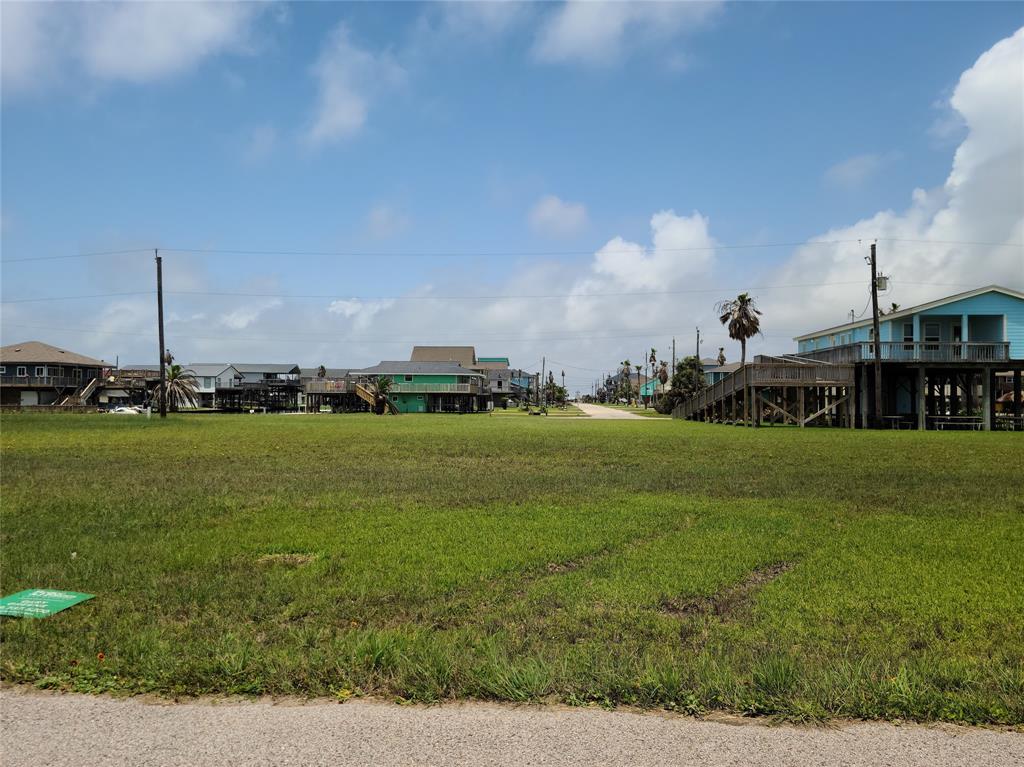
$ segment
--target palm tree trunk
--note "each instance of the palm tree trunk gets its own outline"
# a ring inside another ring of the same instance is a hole
[[[747,384],[748,378],[747,372],[745,368],[746,354],[746,339],[741,337],[741,366],[740,370],[744,378],[744,394],[743,399],[744,421],[744,425],[748,425],[750,416],[750,388]]]

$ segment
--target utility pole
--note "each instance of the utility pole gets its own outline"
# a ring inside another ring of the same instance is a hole
[[[675,376],[676,368],[676,344],[674,336],[672,342],[672,364],[671,375]]]
[[[699,362],[700,358],[700,350],[699,352],[701,342],[700,337],[700,329],[698,326],[696,329],[696,358]]]
[[[545,401],[544,393],[542,393],[542,389],[545,385],[545,379],[546,357],[542,357],[542,369],[538,389],[538,403],[539,407],[544,407]]]
[[[165,419],[167,410],[166,399],[165,339],[164,334],[163,300],[162,287],[162,260],[158,253],[158,249],[154,249],[156,267],[158,323],[160,378],[159,391],[159,402],[158,402],[160,417]]]
[[[876,243],[872,243],[870,247],[871,289],[873,320],[873,331],[874,341],[873,346],[874,366],[874,428],[881,428],[882,418],[882,378],[879,313],[878,306],[878,279],[876,257]]]

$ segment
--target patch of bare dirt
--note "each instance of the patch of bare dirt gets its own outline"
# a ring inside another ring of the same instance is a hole
[[[723,620],[727,620],[748,608],[756,591],[794,567],[794,563],[784,562],[777,562],[757,568],[741,581],[731,585],[710,596],[704,596],[686,599],[666,599],[661,606],[662,611],[681,618],[709,615],[718,617]]]

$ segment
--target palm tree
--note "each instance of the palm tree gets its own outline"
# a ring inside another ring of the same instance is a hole
[[[716,305],[716,311],[719,315],[720,322],[727,327],[729,335],[732,339],[740,341],[741,345],[741,369],[745,366],[746,356],[746,343],[748,339],[760,333],[760,324],[759,317],[761,313],[756,307],[754,299],[745,292],[738,295],[736,299],[721,301]],[[744,386],[743,407],[743,415],[745,424],[749,422],[751,393]]]
[[[628,358],[619,364],[622,366],[622,380],[624,383],[624,394],[628,404],[632,396],[631,377],[632,366],[630,361]]]
[[[317,378],[326,378],[326,369],[324,365],[320,365],[317,372]]]
[[[374,410],[375,414],[380,415],[385,412],[387,404],[388,396],[392,386],[392,379],[386,376],[380,376],[370,383],[368,387],[375,400]]]
[[[716,360],[718,365],[722,366],[726,364],[726,357],[724,351],[724,347],[720,347],[718,355]]]
[[[198,399],[198,382],[193,372],[189,370],[184,370],[180,365],[172,364],[166,370],[164,395],[169,406],[172,411],[178,411],[180,406],[196,408]],[[161,393],[159,383],[154,389],[153,396],[158,399]]]
[[[721,301],[716,304],[715,310],[719,315],[721,324],[726,325],[731,338],[740,342],[741,346],[741,367],[746,363],[746,344],[748,339],[760,333],[760,324],[759,317],[762,313],[756,307],[754,299],[745,292],[740,294],[734,299]]]
[[[642,388],[640,376],[640,372],[642,368],[642,365],[638,364],[634,366],[636,370],[637,378],[637,405],[641,399],[642,401]]]
[[[668,370],[668,363],[664,360],[660,362],[660,366],[657,373],[657,378],[663,390],[668,383],[670,378]]]

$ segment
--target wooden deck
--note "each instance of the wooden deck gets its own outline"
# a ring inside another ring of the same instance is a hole
[[[855,365],[777,358],[759,357],[752,363],[748,364],[677,406],[672,413],[673,417],[730,423],[756,425],[766,418],[803,426],[816,421],[842,421],[843,425],[853,425],[853,391],[855,384]]]
[[[953,343],[894,341],[881,341],[880,346],[880,358],[882,362],[919,363],[932,365],[936,363],[966,364],[1006,362],[1010,360],[1010,346],[1008,342],[963,342]],[[800,353],[791,357],[836,364],[854,364],[874,360],[874,343],[869,341],[849,344]]]

